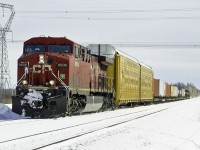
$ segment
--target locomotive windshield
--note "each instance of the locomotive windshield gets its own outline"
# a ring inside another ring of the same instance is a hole
[[[57,52],[62,53],[71,53],[71,45],[66,45],[68,44],[64,45],[59,45],[55,44],[57,45],[48,45],[48,52],[52,52],[57,53]]]
[[[32,52],[45,52],[45,46],[43,45],[26,45],[25,48],[25,52],[29,53]]]
[[[62,45],[54,44],[56,45],[48,45],[48,52],[59,53],[71,53],[72,51],[71,45],[66,44]],[[35,45],[31,44],[33,45],[26,45],[24,51],[24,52],[28,53],[37,52],[45,52],[45,45],[41,44]]]

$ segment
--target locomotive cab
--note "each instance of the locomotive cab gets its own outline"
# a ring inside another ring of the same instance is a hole
[[[12,96],[13,106],[13,111],[17,113],[22,115],[35,117],[42,116],[53,116],[63,114],[65,114],[67,107],[67,101],[69,90],[69,72],[70,60],[73,54],[73,42],[64,38],[49,38],[41,37],[39,38],[33,38],[25,42],[22,56],[18,60],[18,77],[16,91],[16,96]]]

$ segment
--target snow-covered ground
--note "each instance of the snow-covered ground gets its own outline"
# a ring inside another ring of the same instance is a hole
[[[165,111],[160,112],[147,117],[132,121],[122,125],[115,127],[111,129],[107,129],[104,131],[100,131],[79,139],[75,141],[64,142],[61,144],[55,145],[54,148],[80,150],[111,150],[109,149],[116,150],[200,150],[200,98],[196,98],[194,99],[181,102],[174,102],[180,104]],[[51,149],[52,147],[48,147]]]
[[[132,120],[117,126],[102,129],[92,133],[46,147],[43,149],[48,149],[93,150],[103,150],[101,149],[110,150],[110,149],[117,150],[161,150],[195,150],[200,149],[200,98],[196,98],[177,102],[131,108],[92,114],[54,119],[25,119],[8,121],[0,120],[0,149],[31,149],[36,148],[35,145],[44,146],[50,141],[56,142],[60,139],[83,133],[90,130],[102,127],[115,122],[127,120],[132,118]],[[153,112],[156,110],[164,110],[158,113],[154,113],[145,117],[139,118],[138,116],[146,113]],[[53,130],[59,130],[59,132],[51,132],[47,134],[39,134],[42,132],[48,132]],[[98,120],[102,120],[108,118],[104,123],[98,122]],[[86,124],[83,126],[74,127],[80,124]],[[22,138],[25,136],[30,137],[29,139]],[[127,118],[124,117],[118,118],[121,114]],[[94,123],[87,126],[88,122]],[[67,128],[67,130],[61,130],[59,129]],[[130,112],[130,116],[126,116]],[[35,136],[32,137],[33,133]]]

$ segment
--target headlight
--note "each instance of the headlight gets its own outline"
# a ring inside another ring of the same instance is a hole
[[[49,83],[51,86],[55,85],[55,81],[54,80],[50,80]]]
[[[23,80],[22,83],[23,85],[27,85],[28,83],[28,81],[27,80]]]
[[[37,63],[41,64],[44,64],[44,55],[39,55],[39,62]]]

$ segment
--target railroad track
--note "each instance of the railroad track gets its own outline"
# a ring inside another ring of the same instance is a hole
[[[0,141],[0,149],[31,149],[29,148],[36,149],[45,148],[50,146],[80,137],[101,130],[112,127],[142,118],[161,112],[178,105],[183,104],[183,102],[179,102],[174,104],[173,103],[169,103],[165,105],[162,104],[158,105],[152,105],[146,109],[138,107],[135,111],[135,109],[131,109],[132,112],[127,112],[120,115],[112,115],[112,112],[108,111],[106,117],[101,117],[101,113],[91,114],[71,117],[62,118],[54,119],[45,119],[39,120],[41,119],[34,120],[30,119],[26,120],[17,120],[17,122],[11,122],[3,124],[0,121],[0,130],[7,130],[3,128],[9,127],[8,134],[12,132],[12,130],[20,130],[22,132],[26,131],[26,133],[22,134],[18,131],[19,132],[14,131],[13,134],[7,136],[7,138],[3,138],[5,134],[1,134]],[[45,129],[41,129],[34,132],[30,132],[36,128],[27,128],[37,124],[37,128],[43,127],[45,123],[46,124],[49,124],[55,123],[55,127],[54,125],[53,128],[48,128],[48,125]],[[88,115],[91,117],[91,121],[85,120],[85,116],[88,119]],[[75,120],[80,119],[81,117],[83,121],[77,123]],[[120,112],[122,109],[114,111]],[[20,134],[17,137],[16,134]],[[62,126],[59,127],[60,123]],[[107,116],[112,116],[108,118]]]
[[[77,135],[75,135],[65,139],[52,143],[49,144],[44,146],[38,147],[37,149],[47,148],[53,145],[68,141],[69,140],[70,140],[86,135],[93,133],[97,131],[103,130],[105,129],[114,127],[125,123],[139,119],[144,117],[149,116],[153,114],[155,114],[166,110],[169,108],[166,108],[158,111],[143,115],[137,117],[133,119],[130,119],[122,121],[121,122],[112,124],[104,127],[91,130],[87,131],[88,132],[81,133]]]

